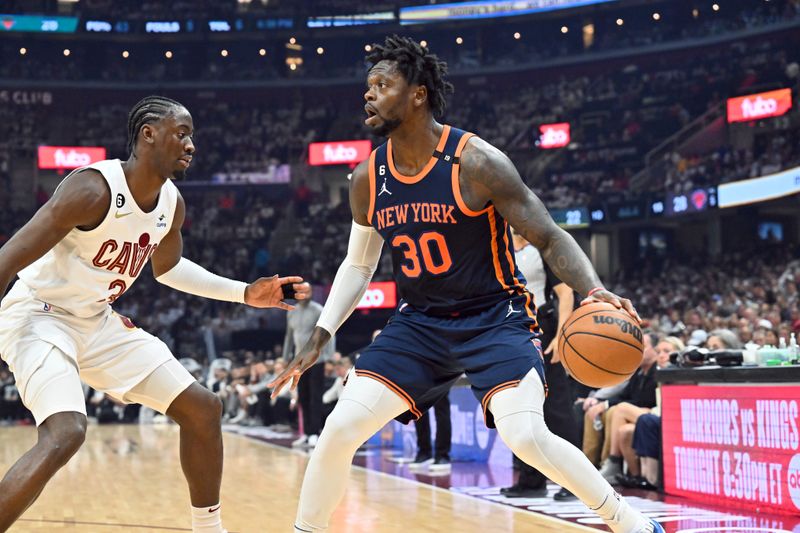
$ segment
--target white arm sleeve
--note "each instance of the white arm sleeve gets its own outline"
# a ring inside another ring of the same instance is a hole
[[[238,303],[244,303],[245,290],[248,284],[219,276],[210,272],[186,258],[181,258],[177,264],[167,272],[156,277],[157,281],[176,290],[207,298]]]
[[[353,221],[349,242],[347,255],[337,271],[330,293],[316,325],[329,332],[333,336],[338,329],[351,314],[363,296],[376,269],[380,258],[383,240],[376,230],[370,226],[363,226]]]

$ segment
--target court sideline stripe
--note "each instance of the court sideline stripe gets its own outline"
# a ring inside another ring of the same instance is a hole
[[[146,525],[138,524],[113,523],[99,522],[94,522],[75,520],[38,519],[32,518],[21,518],[16,522],[38,522],[69,525],[96,525],[100,526],[134,528],[159,530],[182,531],[187,531],[191,532],[192,528],[179,528],[167,526]],[[228,533],[236,533],[231,531]]]
[[[426,488],[431,490],[440,491],[453,496],[457,496],[468,499],[474,502],[475,500],[486,503],[529,516],[533,516],[546,522],[550,525],[562,527],[567,524],[578,530],[594,533],[598,533],[600,530],[547,515],[501,503],[453,491],[429,484],[412,480],[353,464],[351,467],[364,471]],[[302,451],[289,448],[255,438],[250,437],[241,434],[229,432],[224,432],[228,435],[231,435],[297,455],[308,457],[310,455]]]

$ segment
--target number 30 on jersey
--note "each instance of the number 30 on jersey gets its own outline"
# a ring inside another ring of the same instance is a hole
[[[407,235],[395,235],[391,242],[392,247],[401,249],[405,260],[401,265],[401,270],[408,278],[416,278],[420,276],[424,268],[426,272],[434,275],[443,274],[451,268],[453,263],[444,237],[441,233],[430,231],[422,234],[416,241]]]

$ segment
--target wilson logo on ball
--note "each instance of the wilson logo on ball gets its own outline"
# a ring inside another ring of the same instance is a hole
[[[623,319],[609,316],[598,315],[594,315],[593,318],[594,323],[599,325],[603,324],[612,325],[614,324],[618,326],[623,334],[631,334],[636,340],[642,342],[643,336],[641,329],[636,325]]]

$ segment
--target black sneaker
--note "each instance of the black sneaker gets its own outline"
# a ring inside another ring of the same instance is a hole
[[[575,495],[565,488],[561,488],[553,497],[555,501],[567,501],[577,499]]]
[[[431,455],[427,454],[418,453],[415,459],[409,464],[409,468],[416,469],[423,468],[434,461]]]
[[[428,470],[434,472],[443,472],[451,470],[451,465],[449,457],[445,456],[434,458],[434,462],[430,464]]]
[[[508,498],[537,498],[546,497],[548,492],[547,487],[535,488],[522,485],[517,483],[509,487],[500,488],[500,494]]]

